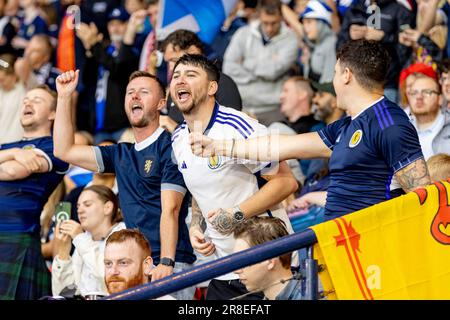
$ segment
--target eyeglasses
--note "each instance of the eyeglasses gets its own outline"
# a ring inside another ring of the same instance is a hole
[[[418,96],[419,94],[424,97],[427,98],[431,97],[433,93],[438,95],[441,94],[437,91],[429,89],[424,89],[419,91],[420,90],[409,91],[408,94],[409,96],[414,97]]]

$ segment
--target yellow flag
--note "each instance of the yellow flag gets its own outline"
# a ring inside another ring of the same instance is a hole
[[[312,227],[318,239],[315,249],[315,258],[319,260],[319,264],[325,265],[325,270],[319,274],[325,291],[329,293],[328,299],[363,299],[367,300],[380,299],[450,299],[450,180],[439,182],[402,196]]]

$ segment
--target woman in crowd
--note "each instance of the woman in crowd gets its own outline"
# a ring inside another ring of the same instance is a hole
[[[55,234],[57,255],[53,261],[52,270],[52,294],[65,296],[74,295],[80,295],[88,299],[93,295],[106,296],[107,291],[104,281],[104,272],[103,255],[106,238],[112,233],[125,228],[118,206],[118,200],[115,194],[107,187],[99,185],[93,185],[84,189],[79,198],[77,206],[80,223],[70,220],[57,223]],[[70,256],[72,242],[75,248],[74,253]]]

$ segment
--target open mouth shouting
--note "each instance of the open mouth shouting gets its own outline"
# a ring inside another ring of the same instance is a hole
[[[131,115],[135,117],[139,117],[143,115],[143,106],[140,102],[136,101],[132,101],[134,102],[131,102]]]
[[[33,115],[34,115],[34,110],[32,108],[28,107],[26,107],[23,112],[22,115],[24,117],[29,117]]]
[[[187,101],[188,101],[191,96],[191,92],[189,90],[185,89],[179,89],[176,91],[176,95],[178,102],[183,103]]]

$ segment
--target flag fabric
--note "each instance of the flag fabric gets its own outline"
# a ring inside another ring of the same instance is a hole
[[[313,227],[319,243],[315,245],[315,258],[326,268],[319,274],[328,299],[450,299],[450,180],[438,182],[405,195]]]
[[[163,40],[171,33],[176,30],[185,29],[196,32],[201,40],[206,43],[211,44],[221,27],[226,18],[236,4],[237,0],[188,0],[161,0],[156,30],[158,40]]]

